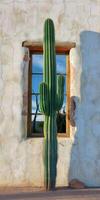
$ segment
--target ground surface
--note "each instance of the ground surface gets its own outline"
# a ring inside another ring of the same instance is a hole
[[[34,191],[31,189],[27,189],[26,192],[24,188],[24,190],[18,189],[11,190],[3,189],[5,190],[0,190],[0,200],[46,200],[44,199],[49,200],[100,200],[100,189],[91,189],[75,190],[71,190],[67,189],[54,191],[50,192],[38,191]]]

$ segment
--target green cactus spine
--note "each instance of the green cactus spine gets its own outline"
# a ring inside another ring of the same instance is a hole
[[[43,83],[40,84],[40,108],[42,112],[43,112],[45,116],[44,127],[44,147],[45,151],[44,152],[45,172],[45,185],[46,189],[54,189],[55,185],[56,178],[56,174],[57,154],[57,137],[56,118],[56,111],[60,110],[62,106],[63,102],[64,92],[64,77],[60,75],[58,77],[56,74],[56,63],[55,44],[55,34],[53,21],[51,19],[47,19],[45,22],[44,29],[44,34],[43,53],[44,58],[43,77]]]

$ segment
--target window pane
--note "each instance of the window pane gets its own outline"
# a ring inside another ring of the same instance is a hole
[[[32,96],[32,113],[35,113],[36,111],[36,97],[34,96]]]
[[[42,73],[43,69],[43,55],[39,54],[35,54],[33,55],[32,56],[32,73]]]
[[[43,80],[43,74],[40,73],[43,73],[43,55],[37,54],[33,54],[35,55],[32,55],[32,89],[32,93],[39,93],[39,86],[40,84]],[[44,117],[40,112],[39,108],[40,100],[40,96],[39,94],[35,94],[33,95],[32,96],[32,108],[31,112],[34,113],[31,117],[32,133],[37,133],[38,136],[38,133],[43,133],[43,125]],[[66,133],[66,95],[64,95],[64,100],[63,105],[61,109],[57,115],[57,132],[60,133]],[[66,73],[66,55],[61,55],[57,54],[56,56],[57,72],[59,74],[64,74],[65,81],[64,90],[64,94],[66,94],[66,80],[67,76],[65,75]],[[36,111],[37,109],[37,113],[35,116]],[[37,100],[37,105],[36,103]]]
[[[60,111],[60,112],[64,113],[62,112],[66,112],[66,102],[67,104],[66,99],[66,95],[64,95],[64,99],[62,107]]]
[[[66,133],[66,113],[58,113],[57,116],[57,133]]]
[[[62,73],[60,74],[65,73],[66,73],[66,55],[56,55],[56,61],[57,69],[57,73]]]
[[[58,112],[57,117],[57,132],[60,133],[66,133],[66,95],[64,95],[64,100],[63,105],[60,111]]]
[[[32,95],[32,111],[30,112],[34,113],[38,112],[39,114],[39,95]]]
[[[35,115],[37,116],[33,115],[32,116],[32,123],[31,121],[32,125],[32,133],[43,133],[43,128],[44,120],[44,116],[42,115]]]
[[[43,55],[39,54],[35,54],[33,55],[32,56],[32,73],[42,73],[43,71]],[[56,57],[57,71],[57,73],[66,73],[66,55],[61,55],[57,54]]]
[[[37,93],[39,93],[39,88],[40,84],[43,80],[43,75],[32,75],[32,92]]]

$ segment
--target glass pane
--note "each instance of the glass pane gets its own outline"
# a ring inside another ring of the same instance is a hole
[[[33,54],[32,57],[32,73],[42,73],[43,71],[43,55],[39,54]],[[56,57],[57,71],[57,73],[66,73],[66,55],[61,55],[57,54]]]
[[[37,54],[33,54],[35,55],[32,55],[32,89],[32,93],[39,93],[39,86],[40,84],[43,80],[43,75],[39,74],[33,74],[36,73],[43,73],[43,55]],[[34,94],[36,95],[32,95],[32,113],[36,113],[36,109],[37,110],[37,114],[35,116],[35,114],[31,116],[32,126],[32,133],[43,133],[43,126],[44,116],[42,115],[40,115],[39,106],[39,101],[40,95]],[[57,132],[60,133],[66,133],[66,95],[65,95],[64,96],[64,100],[63,105],[61,109],[57,115]],[[66,55],[58,55],[57,53],[56,57],[57,71],[57,73],[63,74],[66,74]],[[66,80],[67,76],[65,75],[64,76],[65,77],[64,94],[67,94],[66,93]],[[36,103],[37,100],[37,105]]]
[[[35,112],[40,113],[39,108],[39,103],[40,99],[39,95],[35,94],[37,95],[32,95],[32,111],[30,112],[35,113],[37,113]]]
[[[66,95],[64,95],[64,99],[62,107],[60,112],[65,113],[66,111]]]
[[[42,115],[35,115],[37,116],[33,115],[32,116],[32,133],[43,133],[43,128],[44,120],[44,116]]]
[[[40,84],[43,80],[43,75],[32,75],[32,92],[37,93],[39,93],[39,88]]]
[[[65,73],[66,73],[66,55],[56,55],[56,61],[57,69],[57,73],[62,73],[60,74]]]
[[[32,57],[32,73],[42,73],[43,71],[43,55],[39,54],[33,54]]]
[[[64,95],[64,100],[63,105],[61,109],[57,114],[57,132],[60,133],[66,133],[66,95]]]
[[[36,97],[34,96],[32,96],[32,113],[35,113],[36,111]]]

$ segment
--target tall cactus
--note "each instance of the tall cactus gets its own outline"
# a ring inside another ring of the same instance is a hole
[[[47,19],[45,22],[44,29],[44,34],[43,53],[44,58],[43,77],[43,83],[40,84],[40,108],[42,112],[43,112],[45,116],[44,127],[44,153],[45,173],[45,185],[46,189],[51,190],[49,189],[54,189],[55,185],[56,178],[56,174],[57,154],[57,137],[56,118],[56,111],[60,110],[62,106],[63,102],[64,92],[64,77],[61,75],[57,76],[56,73],[56,63],[55,44],[55,34],[53,21],[51,19]]]

